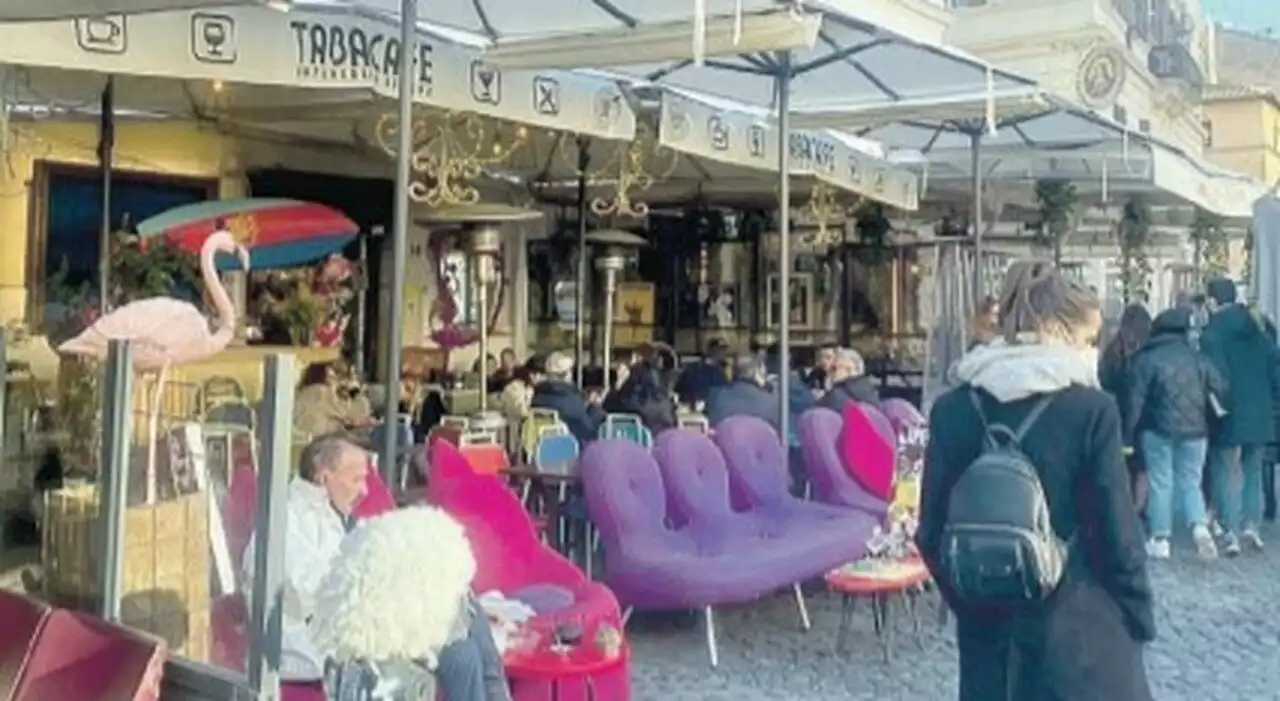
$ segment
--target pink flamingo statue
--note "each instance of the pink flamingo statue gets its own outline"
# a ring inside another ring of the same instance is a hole
[[[208,321],[198,308],[190,303],[167,297],[157,297],[135,301],[102,316],[77,336],[57,347],[60,353],[102,360],[106,358],[109,340],[130,341],[133,351],[133,369],[141,373],[158,372],[151,400],[149,427],[149,451],[147,471],[147,504],[156,501],[156,448],[160,405],[166,372],[170,365],[193,362],[209,357],[226,348],[233,338],[236,321],[234,306],[216,271],[214,258],[219,251],[236,254],[244,270],[249,270],[249,253],[228,231],[220,230],[210,235],[202,245],[200,256],[202,279],[210,294],[217,313],[216,330],[211,332]]]

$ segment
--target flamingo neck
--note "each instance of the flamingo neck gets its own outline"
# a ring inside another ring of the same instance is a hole
[[[216,269],[215,258],[217,251],[217,246],[208,246],[201,251],[201,268],[203,281],[212,299],[217,314],[218,326],[224,329],[234,330],[236,322],[236,312],[231,299]]]

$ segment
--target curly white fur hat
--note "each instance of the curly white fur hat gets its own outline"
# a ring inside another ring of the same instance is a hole
[[[322,652],[335,661],[411,659],[422,660],[434,667],[439,650],[451,640],[477,567],[462,526],[442,510],[433,507],[417,506],[395,511],[364,522],[344,540],[338,558],[322,582],[317,598],[315,641]]]

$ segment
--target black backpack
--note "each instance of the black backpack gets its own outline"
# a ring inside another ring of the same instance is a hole
[[[988,423],[979,395],[971,387],[969,394],[984,428],[984,451],[964,470],[952,490],[943,535],[941,555],[942,572],[955,593],[968,604],[987,607],[1009,608],[1043,601],[1059,586],[1065,571],[1071,544],[1058,538],[1051,525],[1048,505],[1037,469],[1020,447],[1021,441],[1052,401],[1054,394],[1044,395],[1015,431],[1003,425]]]

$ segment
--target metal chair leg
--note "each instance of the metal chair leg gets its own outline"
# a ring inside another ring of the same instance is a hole
[[[713,608],[709,606],[704,608],[704,615],[706,642],[710,658],[712,668],[718,668],[718,648],[715,630]]]
[[[634,607],[628,606],[622,613],[621,624],[624,630],[630,618],[634,612]]]
[[[811,628],[811,623],[800,583],[795,583],[793,586],[793,591],[797,605],[799,609],[803,631],[808,632]]]

